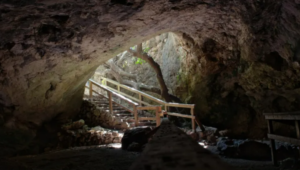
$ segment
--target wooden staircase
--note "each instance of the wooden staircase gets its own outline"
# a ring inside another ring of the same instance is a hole
[[[146,126],[149,127],[155,127],[156,125],[156,121],[152,120],[139,120],[138,124],[136,126],[134,116],[131,112],[124,108],[113,102],[112,105],[113,108],[112,115],[115,119],[119,119],[119,121],[126,122],[131,126],[129,127],[137,127],[135,126],[142,127]],[[91,101],[98,109],[106,111],[106,112],[110,112],[109,107],[109,101],[104,97],[100,95],[99,96],[95,95],[94,95]],[[142,115],[145,117],[148,116],[148,118],[152,114],[145,111],[138,111],[139,113],[137,114]]]
[[[194,104],[169,103],[161,100],[143,92],[137,90],[133,88],[120,84],[118,82],[102,77],[101,78],[101,84],[91,79],[87,83],[85,87],[88,91],[88,95],[87,98],[98,107],[108,112],[116,118],[128,122],[130,125],[130,127],[145,126],[159,126],[161,122],[161,117],[164,115],[182,117],[186,118],[190,118],[192,123],[192,130],[195,131],[195,122],[203,130],[205,130],[199,121],[196,121],[194,114]],[[190,109],[191,116],[185,114],[168,112],[169,107],[185,108]]]

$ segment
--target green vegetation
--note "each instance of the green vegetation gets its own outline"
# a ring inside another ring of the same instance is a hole
[[[135,63],[137,65],[138,64],[143,65],[141,64],[146,63],[146,61],[140,58],[139,57]]]
[[[148,53],[150,49],[151,48],[147,47],[144,49],[143,50],[144,53]]]

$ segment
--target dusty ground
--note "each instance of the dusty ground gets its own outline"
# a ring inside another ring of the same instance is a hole
[[[95,170],[93,169],[102,170],[127,170],[139,155],[139,153],[129,152],[119,149],[101,146],[102,147],[84,147],[76,148],[38,155],[33,156],[29,156],[17,157],[4,160],[0,161],[1,170]],[[278,170],[274,167],[273,167],[271,162],[256,161],[252,161],[236,159],[231,159],[223,158],[224,161],[234,166],[238,170]],[[215,147],[209,147],[208,149],[215,152]]]

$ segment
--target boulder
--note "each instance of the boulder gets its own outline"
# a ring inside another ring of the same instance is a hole
[[[242,143],[238,146],[238,153],[240,158],[255,160],[270,160],[271,158],[271,151],[269,145],[267,144],[255,141],[246,141]]]
[[[151,130],[148,126],[147,128],[136,128],[128,130],[126,130],[123,137],[121,141],[123,150],[127,150],[129,146],[133,143],[137,143],[141,145],[141,146],[147,143],[148,141],[148,133],[152,131]]]
[[[139,152],[142,151],[142,145],[141,145],[138,143],[134,142],[132,143],[128,146],[127,151]]]

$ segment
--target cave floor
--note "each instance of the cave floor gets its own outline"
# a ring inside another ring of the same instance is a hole
[[[59,151],[47,153],[39,155],[29,156],[23,156],[11,158],[0,161],[0,169],[3,170],[92,170],[96,169],[107,170],[128,170],[130,166],[136,159],[141,153],[130,152],[124,151],[121,149],[102,146],[100,147],[82,147]],[[278,168],[274,167],[271,162],[261,161],[251,161],[247,160],[223,158],[221,159],[233,166],[238,170],[278,170]],[[207,148],[213,152],[214,152],[214,147]]]

